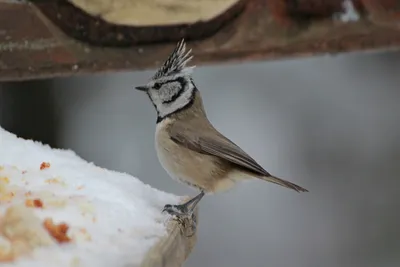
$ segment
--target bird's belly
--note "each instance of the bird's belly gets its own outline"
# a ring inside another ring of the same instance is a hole
[[[230,169],[218,159],[211,156],[199,153],[178,145],[171,140],[163,140],[163,142],[159,142],[160,140],[156,144],[156,149],[158,158],[162,166],[171,177],[176,180],[196,189],[209,193],[225,191],[231,188],[237,180],[231,178],[232,173]]]
[[[216,168],[215,164],[209,158],[209,156],[199,154],[195,152],[192,152],[187,149],[182,147],[167,146],[163,145],[157,147],[157,155],[161,165],[173,179],[181,182],[198,189],[205,190],[212,185],[213,172]]]
[[[174,179],[197,189],[210,193],[225,191],[233,187],[234,183],[238,181],[237,177],[243,176],[229,164],[225,161],[214,156],[200,153],[187,148],[172,141],[165,128],[169,124],[168,119],[167,119],[157,125],[155,139],[155,146],[158,158],[162,166],[170,176]]]

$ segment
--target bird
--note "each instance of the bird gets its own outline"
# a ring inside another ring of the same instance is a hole
[[[255,178],[282,186],[300,192],[309,192],[305,188],[283,179],[272,175],[261,166],[246,152],[214,127],[207,117],[200,92],[194,81],[192,76],[195,65],[187,66],[189,61],[193,58],[192,49],[186,50],[185,40],[181,39],[176,45],[173,51],[146,84],[133,87],[147,94],[157,113],[155,136],[155,148],[158,159],[164,169],[170,177],[200,192],[184,204],[165,204],[162,211],[179,218],[192,215],[197,205],[204,196],[227,191],[233,187],[239,182]]]

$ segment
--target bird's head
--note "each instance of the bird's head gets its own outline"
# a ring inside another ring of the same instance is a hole
[[[177,45],[169,57],[150,80],[147,84],[140,86],[136,86],[135,89],[146,92],[156,109],[159,118],[162,118],[183,108],[191,102],[194,96],[195,86],[192,81],[191,74],[194,66],[187,67],[186,64],[192,59],[191,50],[186,51],[186,46],[184,40],[181,40]]]

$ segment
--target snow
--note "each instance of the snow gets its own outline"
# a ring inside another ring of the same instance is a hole
[[[344,12],[342,13],[338,13],[334,14],[334,18],[336,18],[342,21],[343,22],[357,21],[360,19],[360,15],[357,11],[352,1],[353,0],[344,0],[342,3],[342,8],[343,6]]]
[[[50,267],[107,266],[135,266],[139,265],[145,253],[162,236],[166,234],[167,215],[160,213],[165,203],[176,203],[180,201],[179,197],[155,189],[145,184],[138,179],[127,174],[116,172],[99,167],[82,159],[70,150],[58,150],[34,141],[22,139],[0,128],[0,221],[3,221],[3,228],[7,209],[11,214],[12,206],[28,216],[35,217],[40,224],[26,222],[24,227],[22,215],[19,226],[15,223],[10,224],[9,229],[0,229],[0,260],[7,254],[12,246],[18,244],[11,262],[0,262],[2,266]],[[41,222],[50,217],[55,224],[66,223],[69,227],[67,235],[72,241],[60,243],[51,235],[51,242],[41,242],[45,245],[33,246],[31,241],[24,241],[6,240],[7,233],[25,233],[29,227],[40,227],[43,233],[50,235]],[[26,207],[28,201],[32,204],[34,199],[39,199],[44,207]],[[14,210],[14,218],[18,212]]]

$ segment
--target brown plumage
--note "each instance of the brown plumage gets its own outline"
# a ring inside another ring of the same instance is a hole
[[[161,164],[171,177],[200,190],[200,194],[183,205],[165,205],[164,210],[174,215],[181,216],[191,214],[197,204],[206,193],[214,193],[227,190],[240,181],[253,178],[257,178],[301,192],[306,192],[307,190],[295,184],[277,177],[273,176],[264,169],[251,157],[238,146],[215,129],[206,116],[200,94],[191,77],[191,73],[194,67],[186,67],[187,62],[191,59],[190,49],[187,53],[185,44],[182,40],[149,82],[145,85],[136,87],[136,89],[146,92],[157,111],[157,123],[155,139],[157,154]]]
[[[216,192],[228,189],[238,181],[254,177],[286,187],[301,192],[307,191],[307,190],[295,184],[271,175],[263,168],[250,156],[234,143],[227,138],[214,128],[207,118],[203,106],[200,94],[197,90],[190,108],[184,109],[171,115],[166,119],[158,124],[156,137],[158,154],[163,167],[167,170],[169,174],[182,182],[198,188],[207,192]]]

